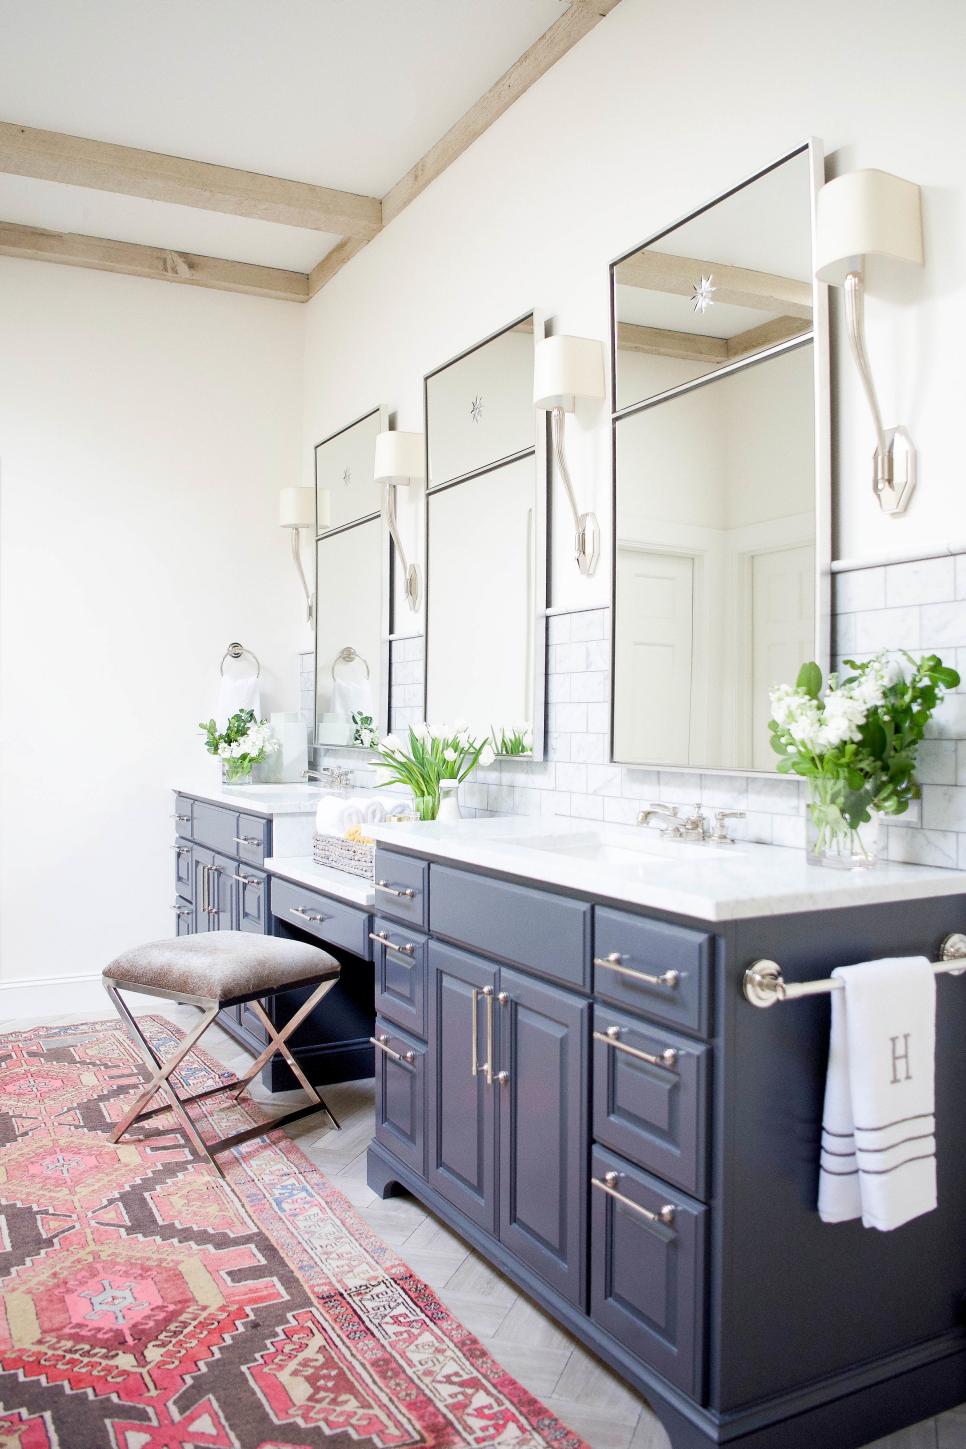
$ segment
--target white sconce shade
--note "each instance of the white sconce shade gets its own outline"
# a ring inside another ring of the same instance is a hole
[[[281,527],[297,529],[313,527],[315,522],[315,505],[312,489],[292,486],[280,489],[279,502],[279,523]]]
[[[376,436],[374,474],[376,482],[393,479],[423,479],[425,471],[424,436],[421,432],[385,431]]]
[[[604,397],[604,379],[602,345],[595,339],[566,336],[552,336],[537,342],[534,352],[534,405],[546,412],[558,407],[567,412],[574,412],[576,397],[599,399]]]
[[[818,280],[842,287],[849,272],[861,272],[864,256],[879,256],[923,265],[923,252],[920,187],[914,183],[878,169],[856,171],[831,180],[819,191],[817,205],[815,272]]]
[[[867,353],[864,323],[864,268],[866,256],[878,256],[920,265],[924,264],[920,188],[914,183],[882,171],[870,169],[849,173],[827,183],[818,193],[814,266],[816,279],[843,288],[849,344],[872,416],[877,445],[874,456],[873,491],[882,511],[894,517],[905,510],[917,484],[917,453],[905,427],[885,428]]]

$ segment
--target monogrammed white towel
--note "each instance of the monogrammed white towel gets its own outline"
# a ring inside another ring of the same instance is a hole
[[[888,958],[837,969],[832,973],[845,989],[832,991],[830,1046],[823,1119],[818,1208],[824,1222],[841,1222],[861,1217],[864,1226],[888,1231],[934,1209],[937,1201],[934,1129],[935,978],[930,962],[925,957]]]

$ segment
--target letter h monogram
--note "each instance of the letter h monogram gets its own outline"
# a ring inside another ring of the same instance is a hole
[[[901,1035],[891,1036],[892,1070],[891,1084],[898,1084],[904,1081],[912,1080],[909,1058],[909,1032]],[[904,1066],[904,1075],[900,1075],[900,1066]],[[900,1041],[902,1042],[902,1050],[898,1049]]]

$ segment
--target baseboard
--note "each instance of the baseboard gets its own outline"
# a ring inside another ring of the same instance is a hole
[[[91,975],[54,976],[0,980],[0,1019],[15,1019],[42,1020],[67,1014],[90,1012],[109,1016],[113,1014],[110,1002],[104,991],[100,972]]]

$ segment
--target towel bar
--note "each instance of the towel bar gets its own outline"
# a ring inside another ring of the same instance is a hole
[[[829,977],[805,982],[785,983],[779,963],[768,959],[760,959],[753,962],[744,973],[742,988],[745,999],[756,1008],[768,1008],[780,1001],[793,1000],[804,997],[828,994],[843,989],[841,981]],[[966,934],[954,933],[944,938],[939,951],[940,961],[932,963],[936,974],[950,973],[959,974],[966,972]]]

